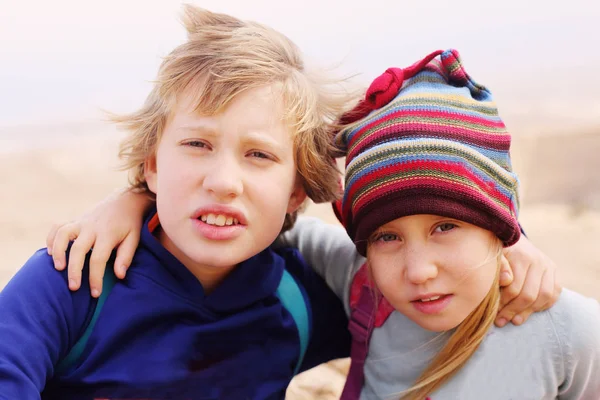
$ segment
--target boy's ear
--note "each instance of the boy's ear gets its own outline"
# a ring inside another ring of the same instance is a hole
[[[297,210],[303,204],[307,197],[306,192],[300,179],[296,179],[295,185],[289,200],[287,211],[288,214],[292,213]]]
[[[155,194],[157,193],[157,178],[156,157],[152,156],[147,158],[144,164],[144,176],[149,190]]]

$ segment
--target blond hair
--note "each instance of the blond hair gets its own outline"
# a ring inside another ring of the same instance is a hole
[[[317,202],[327,202],[335,200],[339,195],[340,172],[331,158],[333,152],[331,136],[332,125],[351,99],[350,95],[341,91],[334,81],[320,80],[306,71],[301,55],[295,44],[282,34],[266,26],[250,21],[243,21],[228,15],[215,13],[190,5],[185,5],[182,20],[188,34],[188,40],[173,50],[162,62],[153,88],[141,109],[127,115],[114,115],[110,118],[125,128],[131,135],[121,143],[119,155],[123,161],[123,169],[130,170],[129,182],[134,189],[149,192],[144,178],[144,164],[149,157],[154,155],[164,129],[178,96],[184,91],[193,89],[195,110],[207,115],[213,115],[223,110],[237,96],[246,90],[276,83],[281,86],[286,121],[292,126],[297,171],[308,197]],[[295,214],[286,216],[284,230],[292,226],[296,218]]]
[[[499,279],[502,251],[502,242],[498,239],[492,243],[492,252],[497,260],[497,272],[493,283],[487,295],[477,307],[456,329],[447,342],[416,381],[412,387],[407,390],[401,400],[422,400],[449,380],[462,368],[479,347],[493,323],[498,312],[500,296]]]

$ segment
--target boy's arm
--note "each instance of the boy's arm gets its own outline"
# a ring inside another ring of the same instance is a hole
[[[77,328],[86,317],[90,302],[89,295],[72,298],[66,283],[66,274],[55,271],[51,259],[44,250],[39,250],[17,273],[0,293],[0,399],[38,399],[48,380],[53,376],[54,368],[61,358],[65,356],[73,341],[79,333]]]
[[[564,374],[564,379],[559,387],[558,398],[566,400],[585,400],[600,399],[600,303],[594,299],[587,298],[575,292],[565,291],[563,295],[568,307],[557,306],[549,311],[559,336],[562,353],[563,364],[561,369]]]
[[[553,260],[533,245],[525,235],[521,235],[520,240],[513,246],[503,249],[506,263],[503,267],[500,281],[501,287],[500,311],[495,321],[497,326],[501,327],[510,321],[517,326],[524,323],[532,313],[545,310],[552,306],[558,299],[562,289],[556,277],[557,267]],[[510,275],[510,279],[502,279],[505,273]]]
[[[292,229],[284,233],[277,241],[276,245],[298,248],[300,252],[309,265],[325,280],[327,284],[345,304],[348,299],[350,285],[355,272],[362,266],[365,260],[356,250],[355,246],[342,227],[325,223],[317,218],[309,217],[300,217]]]

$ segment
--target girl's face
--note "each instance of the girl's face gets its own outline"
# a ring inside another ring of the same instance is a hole
[[[498,240],[492,232],[468,223],[450,218],[433,215],[413,215],[397,219],[382,226],[370,239],[367,255],[375,282],[384,296],[394,308],[424,328],[433,331],[445,331],[456,327],[480,304],[489,291],[498,272]]]

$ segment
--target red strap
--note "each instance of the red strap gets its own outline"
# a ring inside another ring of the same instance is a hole
[[[351,356],[351,365],[343,391],[341,396],[341,400],[352,400],[359,399],[364,382],[364,365],[368,352],[369,343],[375,324],[375,312],[376,308],[375,293],[373,289],[363,284],[359,302],[356,308],[353,308],[348,328],[352,335]]]
[[[364,264],[355,275],[350,290],[350,309],[352,310],[357,307],[362,291],[362,286],[366,285],[367,286],[376,293],[376,298],[377,302],[376,304],[375,327],[379,327],[382,326],[389,316],[394,310],[393,306],[381,295],[369,277],[369,273],[367,264]]]
[[[381,326],[389,316],[394,309],[380,294],[369,279],[368,272],[368,267],[365,263],[355,275],[353,281],[350,292],[350,300],[351,314],[348,328],[352,336],[351,355],[351,365],[341,398],[343,400],[351,400],[358,399],[364,383],[364,366],[368,352],[369,344],[374,328]]]

